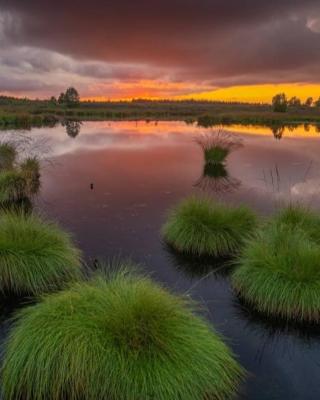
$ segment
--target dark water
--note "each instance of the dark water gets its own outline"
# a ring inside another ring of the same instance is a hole
[[[203,303],[207,316],[218,331],[222,333],[249,374],[241,390],[240,399],[270,400],[275,399],[320,399],[320,331],[315,327],[285,327],[278,321],[267,321],[256,315],[242,305],[232,292],[227,274],[224,270],[208,276],[208,269],[200,265],[198,271],[190,261],[176,257],[161,243],[160,230],[165,220],[168,208],[192,193],[204,193],[230,203],[251,205],[259,214],[270,214],[285,201],[298,201],[320,209],[320,134],[312,127],[299,128],[293,132],[284,129],[281,140],[275,138],[270,129],[258,129],[234,127],[227,128],[243,138],[243,146],[230,155],[225,169],[216,180],[203,176],[204,168],[201,150],[194,141],[194,136],[205,130],[180,122],[139,123],[133,122],[94,122],[82,124],[80,133],[73,125],[67,136],[66,127],[35,129],[29,134],[35,142],[42,141],[43,158],[42,189],[36,205],[43,213],[58,221],[73,234],[87,259],[101,258],[106,259],[121,255],[143,264],[153,277],[177,292],[187,292]]]

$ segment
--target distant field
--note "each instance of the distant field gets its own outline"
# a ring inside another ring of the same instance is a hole
[[[196,121],[203,126],[210,126],[220,124],[230,124],[275,125],[281,125],[303,123],[311,123],[320,124],[320,108],[310,107],[289,108],[286,113],[274,113],[270,105],[230,103],[210,102],[180,101],[176,102],[170,101],[144,101],[122,102],[82,102],[76,107],[69,107],[53,104],[48,101],[15,100],[10,102],[0,99],[0,125],[2,129],[13,127],[27,128],[32,126],[53,125],[64,119],[71,119],[84,121],[89,120],[181,120],[188,122]]]

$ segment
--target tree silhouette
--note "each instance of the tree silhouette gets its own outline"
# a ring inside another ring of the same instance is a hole
[[[272,100],[273,110],[276,112],[285,112],[287,111],[288,103],[286,96],[284,93],[280,93],[280,94],[275,95]]]
[[[301,100],[297,97],[296,96],[292,97],[288,102],[288,105],[291,106],[296,107],[300,107],[301,105]]]
[[[61,92],[58,98],[58,103],[60,104],[64,104],[65,102],[65,95],[62,91],[62,94]]]
[[[80,101],[80,97],[78,91],[73,87],[69,87],[66,91],[65,93],[61,93],[58,99],[58,103],[64,105],[66,105],[70,107],[79,105]]]
[[[310,107],[311,107],[313,103],[313,99],[312,97],[308,97],[305,102],[305,106]]]
[[[66,90],[65,95],[65,101],[68,106],[73,106],[78,105],[80,101],[80,97],[78,92],[74,87],[70,87]]]

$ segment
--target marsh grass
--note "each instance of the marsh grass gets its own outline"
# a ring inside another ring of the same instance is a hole
[[[33,214],[27,215],[22,212],[2,212],[0,215],[0,291],[5,294],[10,293],[18,295],[22,295],[26,294],[35,295],[59,289],[65,286],[66,284],[79,278],[80,274],[80,256],[79,251],[73,244],[68,234],[63,231],[56,225],[50,222],[42,220],[41,218]]]
[[[16,322],[8,340],[2,374],[2,386],[5,399],[42,400],[46,399],[93,400],[107,399],[128,400],[172,400],[181,399],[185,400],[224,399],[234,395],[244,372],[219,336],[202,317],[195,315],[195,305],[186,297],[179,297],[171,294],[147,278],[122,270],[108,279],[97,277],[87,283],[78,283],[68,290],[45,297],[42,303],[26,308],[18,313]]]
[[[12,170],[2,170],[0,173],[0,203],[5,204],[3,203],[15,202],[19,201],[26,196],[26,180],[24,176],[18,171]]]
[[[11,169],[15,166],[14,165],[17,155],[17,152],[15,147],[12,143],[2,142],[4,143],[0,143],[0,170],[4,170]]]
[[[33,209],[33,204],[29,197],[24,197],[16,201],[12,201],[1,203],[0,204],[0,213],[5,212],[19,213],[23,213],[25,215],[32,213]]]
[[[228,206],[206,198],[191,197],[183,201],[170,212],[167,221],[162,230],[165,241],[178,251],[193,254],[199,256],[205,256],[224,257],[233,255],[241,249],[244,240],[255,229],[257,222],[255,214],[250,210],[244,206],[234,207]]]
[[[271,223],[284,225],[293,229],[299,229],[303,230],[308,237],[313,240],[320,245],[320,215],[317,213],[300,204],[289,204],[291,205],[282,208],[278,211],[276,215],[272,218]]]
[[[40,164],[39,160],[35,157],[29,157],[20,164],[20,167],[21,173],[24,178],[26,182],[26,189],[28,196],[31,196],[35,194],[39,191],[40,187]]]
[[[320,246],[312,238],[309,232],[313,234],[313,227],[310,232],[303,225],[306,221],[302,223],[300,219],[301,213],[289,209],[284,211],[268,224],[254,237],[249,240],[240,258],[239,263],[232,276],[232,283],[235,289],[242,298],[256,310],[270,316],[281,317],[288,320],[292,319],[297,321],[320,322]],[[297,225],[297,216],[300,221]]]
[[[208,164],[219,164],[223,163],[226,159],[230,152],[242,146],[241,140],[233,135],[225,131],[221,130],[217,130],[209,133],[205,133],[196,138],[195,141],[199,144],[203,151],[204,155],[205,162]]]

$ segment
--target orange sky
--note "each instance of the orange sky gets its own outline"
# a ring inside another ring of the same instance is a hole
[[[173,99],[181,100],[186,99],[224,101],[231,101],[255,103],[270,103],[273,96],[277,93],[284,92],[289,97],[298,96],[303,101],[310,96],[317,100],[320,96],[320,84],[268,84],[236,86],[222,88],[210,91],[204,91],[200,92],[196,91],[194,86],[183,83],[174,83],[151,81],[146,80],[133,83],[118,83],[117,87],[123,95],[113,97],[97,96],[84,98],[84,100],[95,100],[99,101],[112,100],[130,100],[135,98],[156,99]],[[173,95],[174,91],[184,89],[187,94],[181,95]]]
[[[320,0],[181,0],[141,1],[124,0],[110,1],[93,0],[89,3],[83,0],[74,1],[70,0],[40,1],[0,0],[0,94],[43,99],[57,96],[69,86],[75,86],[82,99],[109,100],[130,100],[134,98],[161,99],[198,99],[246,102],[271,102],[272,97],[279,92],[285,92],[288,97],[297,96],[304,100],[309,96],[319,99],[320,93]],[[50,29],[53,21],[58,21],[59,29]]]

